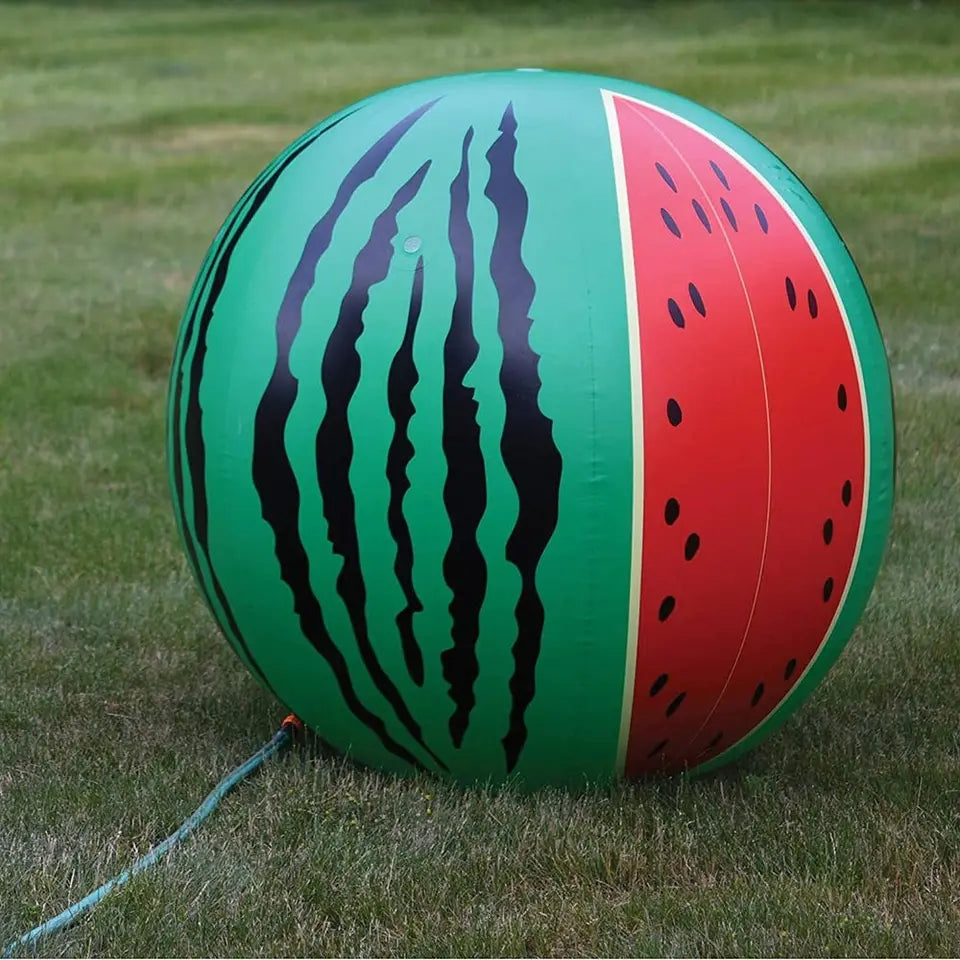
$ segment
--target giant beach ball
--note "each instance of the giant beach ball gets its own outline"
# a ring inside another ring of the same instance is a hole
[[[890,377],[873,309],[848,251],[821,207],[790,170],[756,139],[712,111],[668,92],[620,80],[535,70],[436,78],[376,94],[324,120],[283,151],[250,185],[218,232],[190,295],[174,357],[168,413],[169,470],[178,525],[193,573],[225,638],[260,682],[335,748],[364,763],[401,774],[427,770],[463,783],[511,780],[530,787],[709,769],[742,754],[778,726],[816,686],[849,638],[871,592],[888,534],[893,493],[894,434]]]

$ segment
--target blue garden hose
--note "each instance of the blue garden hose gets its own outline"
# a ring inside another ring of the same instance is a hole
[[[34,944],[43,938],[65,928],[94,907],[108,894],[157,862],[169,851],[198,827],[215,809],[221,800],[232,788],[255,772],[263,763],[281,751],[291,741],[292,733],[300,727],[300,721],[291,715],[285,719],[281,727],[270,741],[226,777],[212,790],[193,814],[173,833],[131,866],[84,898],[58,915],[33,929],[8,945],[0,955],[4,958],[12,957],[20,948]]]

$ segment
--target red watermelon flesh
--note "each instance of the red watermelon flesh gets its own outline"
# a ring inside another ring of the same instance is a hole
[[[635,683],[626,762],[627,775],[682,768],[703,762],[751,732],[795,684],[822,645],[843,597],[860,539],[865,473],[865,426],[861,382],[844,315],[818,253],[776,193],[736,154],[678,116],[628,98],[612,97],[619,131],[636,282],[642,398],[643,497],[640,602]]]

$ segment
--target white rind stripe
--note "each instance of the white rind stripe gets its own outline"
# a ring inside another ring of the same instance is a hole
[[[639,321],[633,246],[623,152],[613,93],[603,90],[602,95],[610,134],[620,228],[626,299],[631,389],[633,497],[631,531],[630,590],[622,707],[617,753],[617,775],[622,776],[625,770],[633,704],[638,642],[643,529],[643,424]]]

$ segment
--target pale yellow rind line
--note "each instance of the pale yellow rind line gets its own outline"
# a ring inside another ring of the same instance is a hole
[[[611,91],[601,90],[610,134],[620,228],[626,299],[631,386],[633,496],[631,538],[630,590],[622,707],[617,754],[617,775],[622,776],[625,769],[633,703],[638,641],[643,523],[643,431],[639,320],[632,237],[623,153],[613,97]]]

